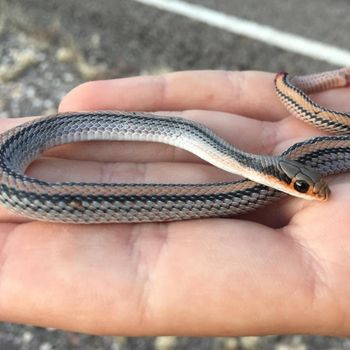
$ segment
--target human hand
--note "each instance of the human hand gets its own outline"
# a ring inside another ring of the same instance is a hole
[[[2,321],[26,323],[98,334],[151,335],[161,334],[202,335],[237,335],[283,333],[307,333],[348,335],[350,306],[348,301],[349,289],[346,282],[350,270],[348,230],[349,195],[348,174],[330,179],[332,194],[327,203],[311,202],[289,198],[242,218],[226,219],[208,219],[168,223],[89,225],[75,225],[35,222],[0,209],[0,312]],[[174,73],[159,77],[143,77],[86,83],[76,88],[65,97],[60,106],[60,111],[109,109],[156,111],[180,111],[175,114],[201,122],[237,147],[256,153],[279,153],[295,142],[321,133],[289,115],[274,94],[272,74],[253,72],[207,72]],[[209,166],[189,153],[165,145],[142,143],[89,142],[73,145],[65,145],[49,151],[27,169],[30,175],[50,181],[121,182],[212,182],[229,180],[235,177]],[[341,110],[349,108],[346,88],[314,95],[321,104]],[[2,120],[0,126],[3,131],[25,120]]]

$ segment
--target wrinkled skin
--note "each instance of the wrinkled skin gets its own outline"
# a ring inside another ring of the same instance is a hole
[[[0,320],[60,328],[98,334],[149,335],[161,334],[214,335],[235,335],[285,333],[350,334],[350,286],[347,280],[350,274],[349,201],[349,175],[345,174],[329,179],[332,195],[327,202],[313,202],[289,198],[243,218],[202,220],[155,224],[67,225],[31,221],[0,209]],[[142,77],[85,83],[72,91],[61,102],[60,111],[109,109],[159,111],[180,111],[175,114],[202,122],[226,139],[241,148],[253,152],[278,154],[295,142],[321,133],[289,115],[275,95],[272,74],[253,72],[202,71],[173,73],[157,77]],[[64,146],[51,150],[29,167],[28,174],[42,179],[59,181],[172,182],[207,182],[233,179],[232,175],[217,170],[188,153],[165,145],[156,144],[93,142]],[[350,110],[349,91],[344,88],[313,95],[320,104],[340,110]],[[1,132],[22,122],[26,119],[0,120]]]

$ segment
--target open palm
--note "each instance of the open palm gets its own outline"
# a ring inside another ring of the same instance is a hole
[[[31,221],[0,208],[0,314],[2,320],[47,326],[98,334],[151,335],[159,334],[224,335],[287,333],[349,334],[350,288],[347,282],[350,271],[350,240],[348,236],[350,217],[348,175],[343,174],[329,180],[332,196],[327,203],[309,202],[293,198],[287,198],[247,216],[229,219],[208,219],[168,223],[84,225],[57,224]],[[201,122],[237,147],[256,153],[282,153],[290,144],[321,133],[289,116],[273,92],[273,74],[254,72],[218,72],[205,71],[173,73],[159,77],[143,77],[86,83],[71,91],[61,103],[60,111],[85,110],[114,110],[179,111],[175,114]],[[51,181],[120,182],[209,182],[230,180],[235,177],[210,166],[187,152],[164,145],[143,143],[90,142],[61,146],[48,152],[27,170],[30,175]],[[346,89],[338,89],[314,96],[320,103],[341,110],[350,109]],[[0,126],[2,132],[24,120],[2,120]]]

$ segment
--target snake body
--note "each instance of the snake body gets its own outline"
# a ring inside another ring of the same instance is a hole
[[[350,136],[346,134],[349,130],[349,114],[324,109],[311,100],[306,93],[346,85],[348,71],[344,69],[307,77],[296,77],[291,80],[286,72],[278,74],[275,80],[276,92],[289,110],[298,117],[321,128],[342,133],[341,135],[317,137],[294,145],[279,156],[261,156],[242,151],[231,145],[204,126],[178,117],[166,117],[138,112],[118,112],[110,111],[65,113],[37,119],[10,130],[0,136],[0,203],[9,209],[28,217],[39,220],[76,223],[136,222],[169,221],[208,217],[225,217],[245,213],[266,205],[285,195],[280,190],[303,198],[328,199],[329,191],[322,177],[350,170]],[[188,150],[219,168],[246,176],[244,180],[234,182],[207,184],[121,184],[99,183],[51,183],[27,176],[25,172],[26,167],[45,150],[58,145],[86,140],[121,140],[161,142]]]

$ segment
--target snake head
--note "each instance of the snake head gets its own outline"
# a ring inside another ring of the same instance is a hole
[[[280,168],[283,172],[290,180],[288,185],[289,189],[287,192],[295,196],[310,200],[317,200],[322,201],[327,200],[330,194],[330,190],[328,186],[320,174],[311,169],[304,165],[296,161],[281,159],[279,163]]]

